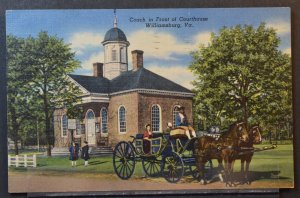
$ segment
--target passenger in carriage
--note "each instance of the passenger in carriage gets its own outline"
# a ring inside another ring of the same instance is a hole
[[[152,135],[151,126],[152,125],[149,124],[145,125],[145,129],[143,139],[143,149],[145,154],[149,154],[150,152],[151,141]]]
[[[185,113],[184,107],[180,107],[179,110],[179,114],[178,112],[175,118],[175,127],[184,129],[185,131],[185,133],[189,140],[190,138],[191,140],[191,136],[192,135],[192,137],[196,137],[196,135],[195,131],[192,126],[189,125],[186,114]],[[190,131],[191,133],[191,134],[190,136]]]

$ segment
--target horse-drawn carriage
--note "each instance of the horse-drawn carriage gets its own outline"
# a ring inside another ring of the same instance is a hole
[[[216,137],[214,136],[204,135],[200,137],[190,139],[162,133],[154,133],[150,141],[150,152],[144,153],[143,134],[139,134],[132,136],[132,141],[127,142],[123,141],[119,142],[115,147],[113,154],[113,164],[115,172],[120,178],[125,180],[130,178],[134,172],[137,161],[141,161],[144,172],[147,176],[152,177],[163,176],[169,182],[176,183],[187,173],[191,174],[196,179],[200,179],[204,182],[213,176],[213,167],[212,160],[215,159],[219,162],[217,170],[224,170],[225,180],[226,184],[232,185],[233,182],[232,177],[234,160],[241,159],[242,163],[242,170],[244,173],[244,162],[246,162],[245,179],[247,180],[249,167],[253,154],[256,150],[254,149],[253,144],[261,143],[261,138],[258,126],[253,127],[248,131],[245,123],[233,123],[227,131]],[[274,146],[262,149],[265,150],[275,148]]]
[[[198,177],[198,173],[195,164],[195,158],[192,151],[196,138],[190,139],[190,140],[184,137],[180,137],[168,134],[160,133],[154,133],[152,138],[150,140],[150,153],[144,153],[143,134],[138,134],[135,136],[131,136],[133,140],[127,142],[123,141],[119,142],[115,147],[113,154],[113,164],[115,172],[121,179],[129,179],[134,172],[137,161],[141,161],[143,169],[146,175],[150,177],[154,177],[163,176],[168,182],[175,183],[179,181],[183,177],[185,173],[189,173],[193,175],[193,177]],[[206,173],[212,170],[212,163],[208,163],[207,169]]]

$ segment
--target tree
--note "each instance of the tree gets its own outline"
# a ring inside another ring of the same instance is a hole
[[[15,37],[11,35],[7,37],[7,49],[8,81],[8,91],[7,89],[8,97],[8,136],[13,140],[15,149],[15,153],[17,156],[19,152],[18,143],[24,135],[21,132],[25,122],[24,121],[32,116],[33,104],[31,98],[30,88],[28,83],[31,81],[32,77],[30,70],[29,63],[30,61],[27,53],[28,47],[27,43],[25,39]]]
[[[79,101],[78,96],[80,92],[79,88],[70,81],[67,75],[80,66],[78,61],[75,58],[75,53],[71,51],[70,45],[64,43],[62,39],[60,39],[55,36],[50,36],[45,32],[40,32],[37,38],[29,38],[34,47],[31,49],[31,53],[32,62],[31,67],[33,71],[34,78],[30,84],[36,96],[40,102],[39,106],[40,106],[43,113],[43,117],[45,128],[45,133],[47,142],[47,155],[51,157],[51,146],[53,143],[53,134],[52,119],[55,108],[60,107],[68,107],[76,105]]]
[[[189,67],[197,78],[193,83],[195,87],[195,112],[203,116],[211,123],[223,125],[237,120],[241,120],[247,123],[257,121],[274,125],[274,121],[266,120],[272,118],[271,111],[279,117],[275,120],[286,120],[291,118],[291,70],[290,57],[282,53],[278,48],[280,40],[273,28],[267,28],[263,22],[256,28],[246,25],[242,26],[238,25],[230,28],[225,27],[221,28],[219,34],[211,33],[211,43],[207,46],[200,46],[199,50],[192,52],[193,61]],[[287,118],[283,116],[289,115]]]
[[[13,134],[20,129],[19,123],[21,122],[22,115],[26,115],[27,123],[33,122],[34,124],[37,120],[45,122],[41,128],[45,129],[46,142],[47,146],[47,155],[51,157],[51,145],[53,145],[53,134],[52,119],[55,108],[60,107],[68,108],[72,112],[80,113],[74,106],[80,101],[78,97],[81,90],[69,80],[68,74],[72,72],[79,67],[79,62],[75,58],[75,53],[71,51],[70,46],[60,39],[55,36],[50,36],[45,32],[40,32],[36,38],[30,37],[23,39],[12,37],[7,39],[15,38],[12,45],[8,45],[9,78],[10,98],[14,101],[10,105],[15,108],[10,108],[9,112],[12,118],[11,123]],[[14,111],[18,108],[21,103],[27,111],[20,111],[16,116]],[[26,126],[22,129],[26,130]]]

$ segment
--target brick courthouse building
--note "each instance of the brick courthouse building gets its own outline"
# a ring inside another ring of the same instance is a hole
[[[192,101],[193,93],[187,89],[144,68],[143,61],[143,51],[139,50],[132,51],[132,70],[128,70],[128,50],[129,43],[123,31],[117,27],[117,22],[115,17],[114,27],[108,30],[102,43],[104,48],[104,63],[93,63],[93,76],[73,75],[69,75],[71,81],[80,87],[83,94],[80,96],[82,100],[83,120],[76,120],[76,130],[68,130],[68,119],[64,109],[57,109],[54,114],[54,121],[55,145],[54,150],[58,148],[67,148],[72,140],[72,139],[81,143],[87,139],[91,147],[112,146],[122,140],[131,140],[130,136],[139,133],[143,133],[145,124],[150,123],[153,131],[160,131],[165,130],[168,122],[174,122],[174,117],[177,112],[178,106],[185,106],[187,117],[192,123]]]

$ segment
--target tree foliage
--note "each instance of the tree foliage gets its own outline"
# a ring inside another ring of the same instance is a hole
[[[242,120],[249,124],[257,122],[263,125],[276,125],[280,122],[284,123],[288,122],[291,123],[291,69],[290,58],[287,54],[283,54],[279,49],[280,40],[273,28],[267,28],[263,22],[257,28],[247,25],[243,26],[239,25],[230,28],[224,27],[217,33],[211,33],[211,43],[207,46],[201,45],[198,51],[192,52],[193,61],[189,67],[197,78],[193,83],[195,87],[195,113],[201,115],[208,125],[218,124],[224,126],[233,121]]]
[[[33,37],[29,37],[25,39],[8,36],[8,40],[12,44],[7,46],[9,61],[8,59],[9,81],[9,93],[16,89],[21,99],[18,102],[25,100],[32,104],[29,113],[25,113],[25,115],[34,115],[40,120],[44,122],[45,133],[48,150],[48,155],[51,155],[51,146],[53,143],[53,127],[52,118],[55,108],[60,107],[73,108],[74,105],[79,102],[78,97],[77,97],[80,92],[78,87],[71,83],[69,79],[68,74],[72,72],[79,67],[79,62],[75,58],[75,53],[72,52],[69,45],[65,44],[63,40],[56,37],[48,35],[47,32],[40,32],[36,38]],[[9,113],[14,113],[10,109]],[[11,94],[12,97],[17,94]],[[11,126],[15,126],[14,122]],[[13,47],[17,45],[19,47]],[[18,77],[19,75],[23,78]]]

